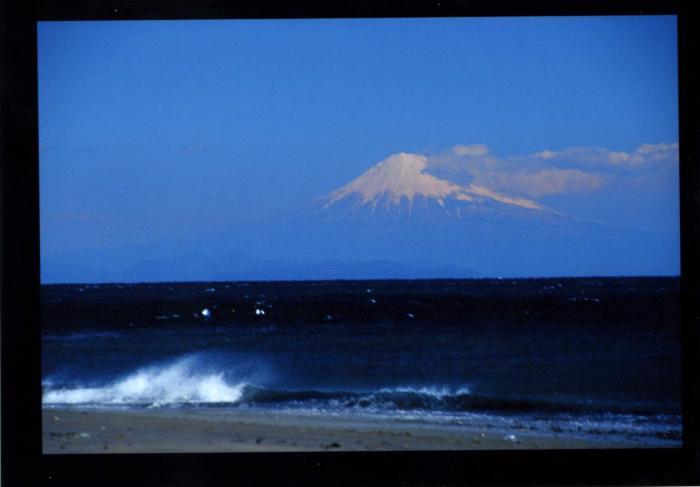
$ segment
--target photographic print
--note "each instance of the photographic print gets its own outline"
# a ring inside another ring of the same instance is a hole
[[[678,100],[676,16],[119,21],[39,21],[38,40],[43,453],[117,453],[675,448],[682,447]]]

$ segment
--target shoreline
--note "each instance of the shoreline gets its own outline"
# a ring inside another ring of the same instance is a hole
[[[524,430],[505,430],[481,424],[447,425],[367,417],[342,417],[295,414],[268,411],[187,409],[131,410],[60,408],[43,408],[42,413],[43,453],[52,454],[74,453],[177,453],[353,451],[480,450],[523,449],[577,449],[662,447],[666,445],[635,438],[588,437]]]

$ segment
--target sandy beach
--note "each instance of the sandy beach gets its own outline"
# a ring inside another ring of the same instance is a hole
[[[394,421],[384,419],[312,416],[281,413],[245,411],[159,410],[134,411],[59,409],[50,408],[43,411],[43,453],[128,453],[310,451],[389,451],[412,450],[538,449],[620,448],[649,446],[638,441],[606,438],[592,438],[528,431],[505,431],[477,425],[440,425],[406,421]]]

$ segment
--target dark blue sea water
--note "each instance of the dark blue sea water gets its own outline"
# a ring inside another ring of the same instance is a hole
[[[317,415],[379,416],[399,420],[454,424],[477,423],[507,428],[512,426],[561,434],[634,438],[652,446],[681,446],[679,284],[676,278],[275,282],[82,285],[42,286],[42,339],[43,402],[45,407],[188,408],[242,408]]]

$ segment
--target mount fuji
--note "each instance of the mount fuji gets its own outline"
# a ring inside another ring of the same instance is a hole
[[[467,219],[479,216],[497,218],[508,216],[515,218],[548,218],[558,214],[529,199],[508,196],[474,183],[463,185],[431,175],[428,170],[428,158],[422,155],[401,152],[390,156],[372,167],[357,178],[319,199],[315,215],[323,219],[349,219],[389,218],[433,220]]]
[[[503,194],[474,182],[456,182],[444,171],[433,174],[427,156],[403,153],[392,154],[354,179],[312,202],[305,208],[280,213],[277,217],[227,227],[217,234],[183,241],[155,242],[138,248],[90,249],[46,258],[42,263],[42,282],[121,282],[199,280],[285,280],[457,278],[505,276],[522,277],[588,275],[616,275],[663,274],[667,255],[673,255],[670,241],[661,234],[588,222],[564,215],[532,199]],[[124,256],[141,255],[138,261]]]

